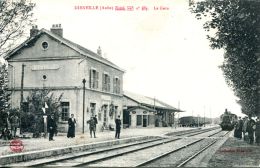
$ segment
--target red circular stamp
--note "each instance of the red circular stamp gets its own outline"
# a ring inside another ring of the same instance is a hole
[[[21,140],[17,139],[13,139],[15,140],[11,140],[10,143],[10,149],[14,152],[22,152],[22,151],[24,148],[24,146]]]

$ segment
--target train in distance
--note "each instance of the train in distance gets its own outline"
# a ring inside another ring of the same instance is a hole
[[[190,116],[187,116],[179,118],[179,125],[183,127],[198,127],[202,126],[206,124],[210,124],[212,121],[213,120],[209,118],[199,117]]]
[[[224,130],[229,130],[229,131],[234,129],[235,124],[237,121],[237,115],[236,115],[232,113],[226,109],[225,110],[225,111],[220,117],[221,122],[220,125],[223,131]]]

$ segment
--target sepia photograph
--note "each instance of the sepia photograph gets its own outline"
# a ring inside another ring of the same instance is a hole
[[[27,167],[31,166],[50,167],[219,167],[260,167],[260,161],[260,0],[0,0],[0,167]]]

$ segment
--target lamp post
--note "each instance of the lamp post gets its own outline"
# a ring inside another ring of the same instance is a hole
[[[81,123],[83,123],[82,127],[83,125],[82,132],[84,135],[84,121],[85,107],[85,84],[86,82],[85,77],[82,81],[83,85],[83,122]]]
[[[22,64],[22,68],[21,81],[21,93],[20,98],[21,96],[20,101],[20,113],[19,122],[20,130],[20,134],[22,134],[22,127],[21,120],[22,122],[21,118],[21,114],[23,111],[23,96],[24,82],[24,72],[25,64]]]

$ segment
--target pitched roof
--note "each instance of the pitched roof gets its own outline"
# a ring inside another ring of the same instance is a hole
[[[176,108],[161,101],[157,99],[133,93],[128,91],[124,91],[124,96],[133,100],[134,101],[135,101],[140,104],[143,105],[150,107],[160,108],[162,109],[174,111],[183,112],[182,110]]]
[[[157,111],[153,109],[145,106],[139,105],[140,106],[135,106],[131,107],[128,109],[126,110],[131,111],[132,111],[136,109],[142,109],[152,112]]]
[[[40,37],[41,35],[46,34],[59,41],[63,44],[78,52],[82,55],[86,57],[88,57],[105,64],[123,72],[125,71],[110,61],[100,56],[96,53],[84,47],[69,40],[54,33],[43,28],[44,29],[39,30],[38,34],[36,36],[30,37],[20,45],[13,50],[5,56],[5,59],[10,59],[14,54],[25,46],[30,42]]]

